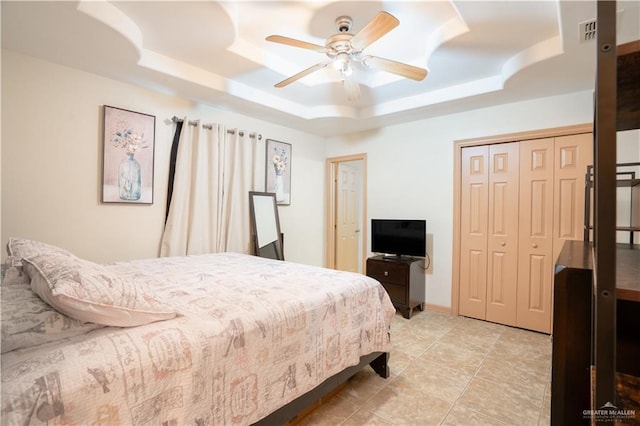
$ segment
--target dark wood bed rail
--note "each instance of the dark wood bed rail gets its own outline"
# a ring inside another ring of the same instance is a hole
[[[285,425],[293,420],[307,408],[324,397],[364,368],[369,364],[377,374],[384,378],[389,378],[389,369],[388,364],[389,356],[389,352],[374,352],[374,353],[361,357],[359,364],[348,368],[327,379],[315,388],[292,401],[254,424],[254,425],[265,426]]]

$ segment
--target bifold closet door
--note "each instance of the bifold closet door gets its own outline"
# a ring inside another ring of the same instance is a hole
[[[482,319],[486,318],[487,259],[488,197],[488,164],[489,146],[484,146],[462,148],[461,162],[461,203],[460,228],[461,232],[460,253],[459,315]]]
[[[553,268],[554,261],[553,254],[554,154],[554,138],[529,140],[520,142],[520,221],[518,264],[517,327],[550,333]]]
[[[503,324],[516,326],[516,315],[518,247],[518,234],[519,222],[518,218],[519,200],[519,146],[517,142],[493,145],[489,146],[489,168],[488,233],[487,294],[486,320]]]
[[[585,180],[586,167],[593,163],[593,135],[590,133],[565,136],[555,138],[554,169],[554,231],[553,254],[554,264],[566,240],[582,240],[584,226]]]
[[[553,276],[555,262],[566,240],[581,240],[584,216],[584,176],[587,165],[593,163],[592,134],[579,134],[548,139],[525,141],[520,144],[521,161],[520,184],[520,227],[518,289],[517,326],[546,333],[551,333]]]
[[[461,251],[459,311],[461,315],[512,325],[516,324],[516,298],[518,231],[518,167],[519,159],[517,142],[494,145],[464,148],[462,152],[461,229]]]
[[[552,288],[554,264],[565,240],[581,240],[584,215],[584,176],[587,165],[592,163],[592,134],[582,134],[558,137],[462,148],[461,181],[459,314],[471,317],[547,333],[551,331]]]

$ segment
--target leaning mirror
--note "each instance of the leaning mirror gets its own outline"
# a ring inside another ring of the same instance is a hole
[[[257,256],[281,260],[284,260],[282,241],[275,193],[249,191],[249,196],[250,212],[255,255]]]

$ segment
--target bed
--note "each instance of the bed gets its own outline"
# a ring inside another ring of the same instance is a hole
[[[369,363],[383,376],[388,376],[389,326],[395,310],[380,283],[363,275],[233,253],[149,259],[103,265],[93,264],[52,246],[25,240],[11,239],[2,291],[2,424],[147,424],[180,425],[280,423],[314,398]]]

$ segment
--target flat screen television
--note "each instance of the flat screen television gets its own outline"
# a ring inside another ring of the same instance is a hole
[[[371,251],[375,253],[379,253],[387,255],[393,255],[398,257],[405,256],[409,256],[426,257],[426,220],[376,219],[371,219]]]

